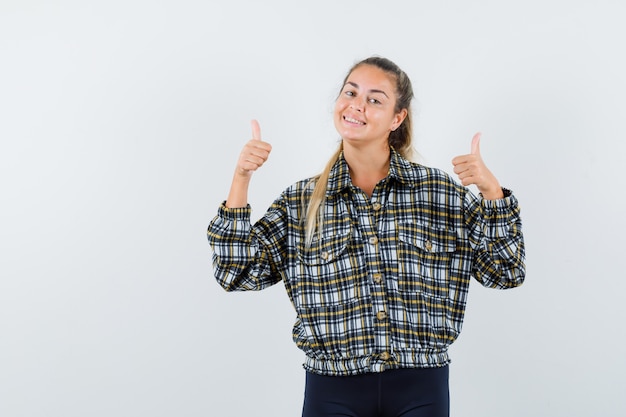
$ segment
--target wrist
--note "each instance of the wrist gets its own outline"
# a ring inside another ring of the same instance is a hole
[[[511,195],[511,191],[503,187],[498,187],[497,189],[487,192],[481,192],[480,194],[483,199],[488,200],[496,200],[505,198],[510,196]]]
[[[248,202],[247,198],[248,196],[248,190],[251,177],[250,175],[246,175],[242,173],[238,170],[236,170],[232,181],[228,197],[226,201],[225,206],[229,208],[238,208],[247,206]]]

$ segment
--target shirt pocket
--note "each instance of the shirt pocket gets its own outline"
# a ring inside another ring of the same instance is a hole
[[[455,231],[418,222],[398,224],[399,290],[405,292],[418,292],[427,296],[445,298],[448,294],[451,261],[457,245],[457,236]]]
[[[297,296],[295,301],[298,306],[307,308],[318,307],[327,307],[347,304],[363,297],[364,289],[364,267],[354,254],[350,255],[350,246],[351,230],[349,226],[338,230],[334,230],[313,241],[310,247],[300,247],[298,251],[298,271],[295,285]]]

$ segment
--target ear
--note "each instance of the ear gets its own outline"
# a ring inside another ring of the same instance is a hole
[[[391,130],[394,131],[400,126],[406,117],[408,113],[407,109],[403,109],[395,115],[393,121],[392,120]]]

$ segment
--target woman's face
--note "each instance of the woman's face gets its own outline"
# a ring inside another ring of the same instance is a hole
[[[387,143],[389,133],[400,125],[406,115],[406,110],[395,113],[396,98],[395,87],[395,80],[384,71],[372,65],[361,65],[351,72],[335,104],[334,117],[334,123],[337,130],[343,140],[354,143],[379,142]]]

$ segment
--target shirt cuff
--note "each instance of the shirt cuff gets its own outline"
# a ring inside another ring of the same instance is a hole
[[[251,215],[251,207],[249,204],[245,207],[229,208],[225,205],[226,201],[223,201],[218,209],[218,216],[219,216],[225,219],[234,220],[240,220],[249,219]]]
[[[503,198],[495,200],[487,200],[480,194],[479,194],[482,199],[482,203],[483,207],[494,210],[501,209],[507,209],[511,207],[516,207],[518,204],[518,202],[512,191],[506,188],[502,187],[502,190],[504,194]]]

